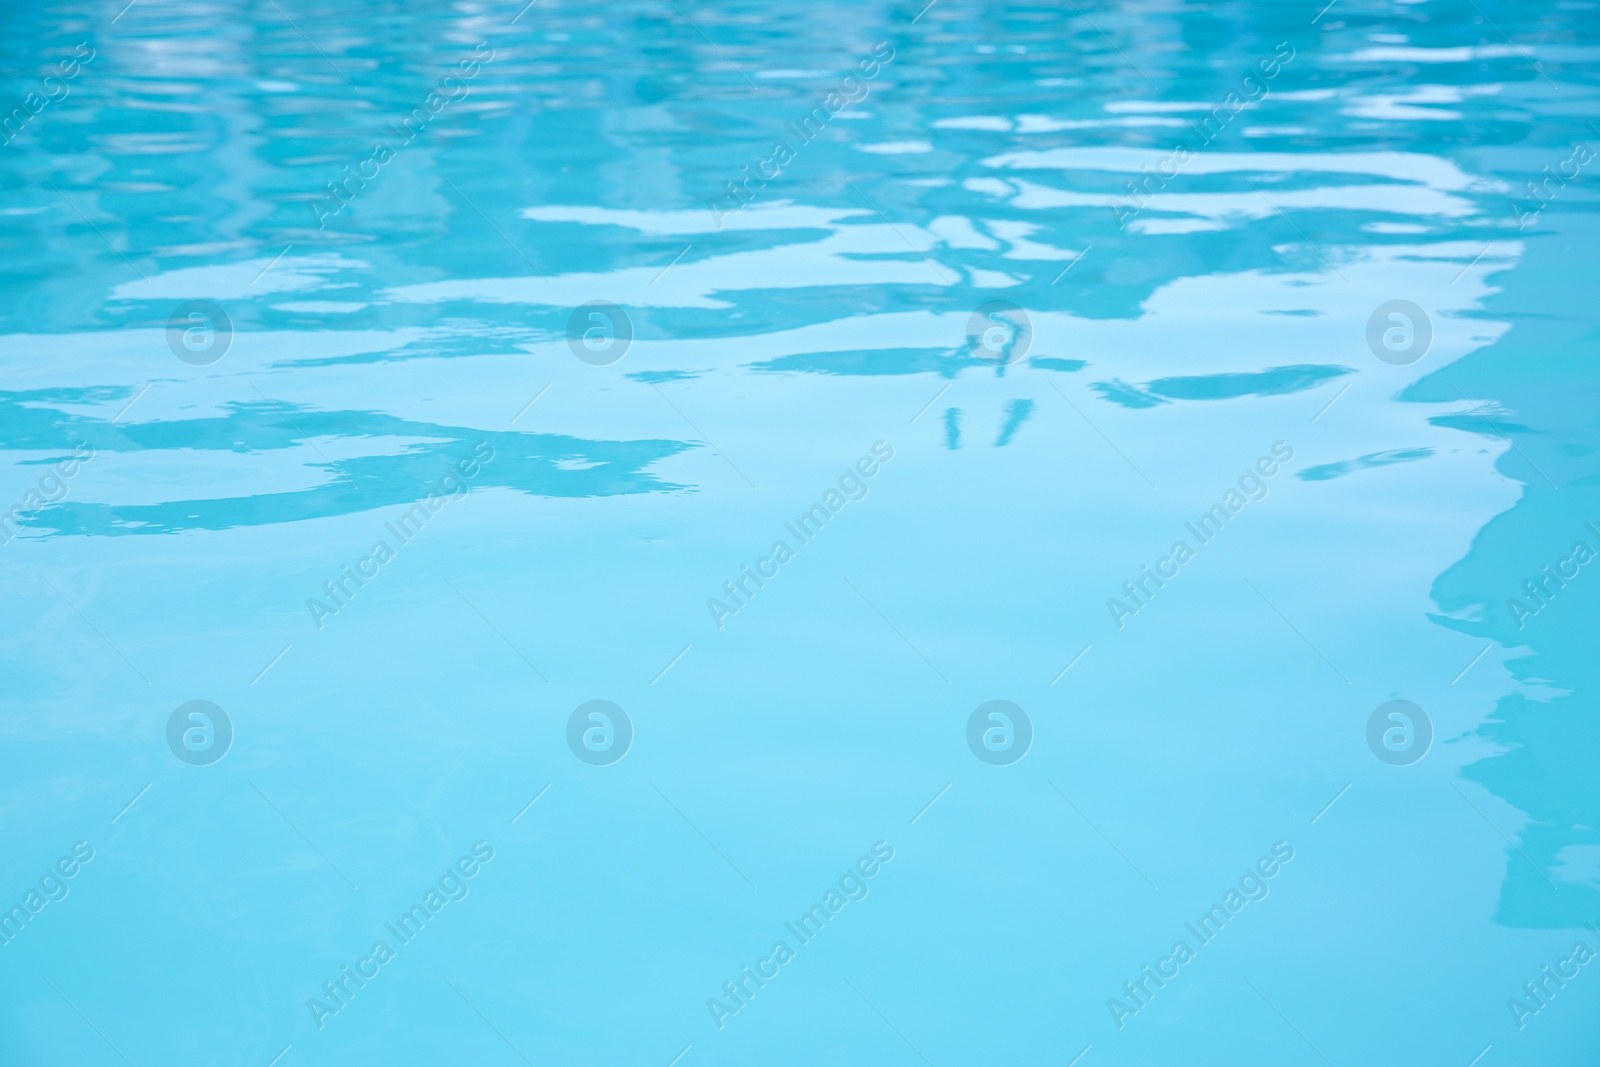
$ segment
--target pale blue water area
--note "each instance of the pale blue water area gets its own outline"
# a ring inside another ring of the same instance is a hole
[[[1168,4],[631,2],[113,2],[5,8],[0,137],[0,671],[0,1062],[8,1067],[187,1064],[933,1065],[1579,1065],[1600,1057],[1600,658],[1600,371],[1596,281],[1600,11],[1588,0]]]

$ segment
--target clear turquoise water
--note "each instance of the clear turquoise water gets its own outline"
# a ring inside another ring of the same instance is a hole
[[[1574,544],[1600,551],[1595,292],[1596,8],[1592,2],[1188,5],[626,3],[619,4],[117,3],[4,10],[0,478],[5,504],[0,890],[0,1063],[11,1064],[1133,1064],[1587,1064],[1600,1055],[1600,944],[1595,625],[1600,579]],[[816,504],[826,525],[790,530]]]

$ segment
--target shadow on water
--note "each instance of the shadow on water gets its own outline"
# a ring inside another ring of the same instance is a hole
[[[1485,301],[1484,316],[1514,323],[1503,339],[1427,376],[1403,394],[1402,400],[1460,404],[1466,415],[1449,420],[1503,449],[1497,470],[1524,486],[1519,502],[1480,529],[1467,555],[1437,578],[1432,595],[1443,613],[1435,622],[1521,653],[1505,664],[1522,691],[1505,695],[1477,733],[1504,750],[1468,766],[1463,773],[1528,815],[1508,859],[1496,921],[1514,927],[1563,928],[1600,918],[1600,781],[1595,764],[1600,745],[1594,693],[1600,690],[1595,621],[1600,604],[1600,476],[1595,467],[1600,431],[1593,365],[1600,343],[1592,319],[1592,278],[1572,269],[1572,250],[1593,247],[1600,230],[1593,215],[1566,213],[1546,220],[1557,229],[1532,236],[1517,267],[1494,278],[1503,289]]]
[[[347,514],[423,500],[465,461],[477,470],[464,480],[473,488],[501,487],[544,497],[593,497],[682,490],[646,472],[650,464],[693,447],[692,443],[664,440],[600,441],[555,434],[481,430],[414,421],[372,411],[310,409],[285,403],[230,403],[227,415],[119,426],[52,406],[106,400],[112,389],[72,389],[0,393],[0,449],[70,452],[76,444],[88,444],[96,454],[178,450],[255,455],[339,439],[404,441],[392,454],[367,455],[307,464],[324,472],[322,484],[291,491],[166,501],[152,504],[113,504],[70,500],[16,518],[20,526],[54,535],[158,534],[276,524]]]

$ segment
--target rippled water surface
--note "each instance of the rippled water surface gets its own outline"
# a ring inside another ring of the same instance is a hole
[[[1600,1054],[1600,725],[1596,721],[1600,498],[1594,185],[1600,172],[1600,9],[1589,0],[1166,4],[621,2],[113,2],[0,11],[0,590],[0,908],[0,1061],[7,1065],[728,1064],[1587,1064]]]

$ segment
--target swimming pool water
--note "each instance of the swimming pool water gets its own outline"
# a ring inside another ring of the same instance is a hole
[[[0,770],[0,1064],[797,1064],[1583,1064],[1600,1055],[1600,786],[1596,786],[1600,521],[1596,281],[1597,9],[1589,0],[1056,5],[1029,1],[776,5],[737,0],[416,4],[121,0],[5,9],[0,80],[0,588]]]

